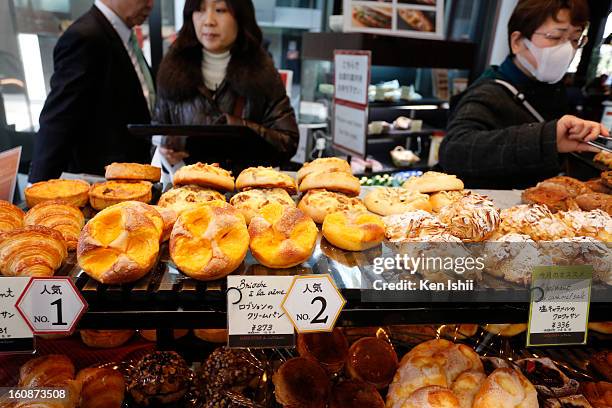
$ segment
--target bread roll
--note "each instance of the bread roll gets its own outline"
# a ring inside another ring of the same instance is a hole
[[[183,211],[199,204],[207,203],[213,201],[226,201],[225,196],[217,191],[212,189],[195,185],[182,185],[184,186],[175,187],[162,194],[158,202],[158,206],[165,208],[170,208],[179,214]]]
[[[342,249],[350,251],[363,251],[379,245],[384,240],[385,234],[385,227],[381,217],[377,215],[367,212],[352,212],[336,212],[326,216],[322,228],[323,236],[332,244]]]
[[[234,190],[234,178],[229,171],[221,168],[218,163],[208,164],[198,162],[198,163],[180,168],[173,176],[173,182],[175,186],[187,185],[191,185],[191,184],[210,188],[221,191],[228,191],[230,192]]]
[[[367,208],[370,211],[383,216],[386,216],[420,210],[431,212],[432,208],[427,195],[415,192],[411,192],[403,188],[383,187],[377,187],[372,190],[365,196],[364,201]]]
[[[135,331],[133,330],[80,330],[80,335],[83,343],[90,347],[97,348],[113,348],[118,347],[124,344],[134,335]]]
[[[471,408],[476,395],[487,377],[482,371],[465,371],[458,376],[451,386],[451,390],[457,398],[461,408]]]
[[[29,209],[44,201],[61,200],[78,207],[83,207],[88,203],[90,186],[85,180],[79,180],[52,179],[51,180],[35,183],[24,190],[26,201]]]
[[[298,205],[298,208],[311,218],[318,224],[322,224],[326,215],[339,211],[367,211],[367,209],[362,201],[358,198],[353,198],[341,193],[323,190],[310,190],[303,196]]]
[[[507,408],[539,408],[538,404],[537,393],[533,385],[519,372],[509,368],[499,368],[494,371],[485,381],[476,396],[474,401],[473,408],[488,408],[492,407]]]
[[[327,171],[314,172],[304,176],[299,185],[299,192],[306,192],[315,189],[323,189],[337,192],[345,194],[348,196],[358,196],[361,188],[359,180],[350,173],[334,170]]]
[[[24,225],[39,225],[54,229],[61,233],[66,243],[68,251],[72,251],[76,250],[79,235],[84,225],[84,216],[78,207],[66,203],[60,200],[54,201],[47,201],[36,205],[29,210],[24,219]]]
[[[250,224],[251,219],[259,215],[259,212],[263,206],[273,202],[278,203],[284,206],[295,207],[295,203],[286,190],[279,188],[275,188],[271,189],[251,189],[239,193],[233,196],[230,200],[231,205],[242,213],[247,224]]]
[[[287,408],[325,408],[326,406],[331,386],[330,382],[324,369],[315,361],[302,357],[298,357],[285,361],[273,376],[272,380],[275,388],[275,395],[278,403]]]
[[[412,192],[425,193],[433,193],[441,191],[462,190],[464,189],[464,185],[462,181],[455,176],[437,172],[429,171],[420,176],[413,176],[404,182],[403,187],[404,188]]]
[[[372,385],[378,389],[384,389],[390,384],[396,371],[398,363],[397,355],[391,344],[384,340],[374,337],[364,337],[351,345],[349,352],[346,369],[347,373],[350,378],[360,380]]]
[[[25,226],[27,227],[0,233],[0,274],[7,276],[51,277],[60,268],[67,256],[67,247],[64,239],[58,231],[42,226]]]
[[[146,164],[130,163],[115,163],[105,166],[105,178],[108,180],[131,180],[138,181],[138,180],[154,182],[159,182],[161,177],[161,168]]]
[[[4,200],[0,200],[0,233],[20,228],[24,225],[23,220],[26,214],[20,208]]]
[[[330,374],[335,374],[341,371],[347,358],[349,346],[346,338],[340,328],[335,328],[331,333],[313,333],[299,334],[297,340],[297,349],[300,356],[312,359],[316,361]]]
[[[236,180],[236,190],[243,191],[255,188],[279,188],[284,190],[291,194],[295,194],[297,191],[297,186],[295,180],[290,176],[284,173],[282,173],[270,167],[265,167],[260,166],[256,167],[251,167],[244,170],[240,173]]]
[[[87,368],[80,371],[77,376],[77,381],[81,383],[80,408],[121,408],[123,403],[126,385],[123,375],[116,370],[108,368]]]
[[[305,176],[317,172],[338,171],[344,172],[352,175],[352,170],[350,164],[345,160],[335,157],[331,157],[327,158],[322,158],[316,159],[311,162],[306,162],[302,167],[297,173],[297,181],[299,185]]]

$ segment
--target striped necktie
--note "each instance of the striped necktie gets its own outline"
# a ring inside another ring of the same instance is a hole
[[[137,41],[134,31],[132,31],[130,36],[128,50],[140,82],[142,87],[143,93],[147,102],[150,111],[152,114],[155,104],[155,89],[153,80],[147,63]]]

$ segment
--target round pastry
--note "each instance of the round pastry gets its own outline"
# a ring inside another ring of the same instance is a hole
[[[25,227],[0,233],[0,274],[7,276],[51,277],[60,268],[67,256],[67,249],[65,241],[60,232],[43,226],[27,226]]]
[[[318,363],[310,359],[299,357],[288,360],[280,366],[278,370],[273,376],[272,380],[275,387],[275,391],[276,401],[280,404],[285,407],[322,408],[326,407],[331,385],[326,372]]]
[[[303,196],[298,204],[298,208],[311,218],[318,224],[322,224],[326,215],[339,211],[367,211],[367,209],[362,201],[358,198],[351,198],[344,194],[323,190],[310,190]]]
[[[150,206],[137,202],[125,202],[105,209],[100,212],[86,224],[79,238],[77,249],[77,261],[81,268],[91,277],[99,282],[107,284],[118,284],[136,281],[148,273],[155,264],[159,251],[159,243],[163,228],[163,218]]]
[[[602,182],[609,187],[612,188],[612,171],[604,171],[606,172],[602,172],[600,177],[601,177]]]
[[[230,192],[234,190],[234,178],[229,171],[221,168],[218,163],[210,164],[206,164],[199,162],[198,163],[180,168],[173,176],[173,182],[175,186],[193,184],[204,187],[208,187],[217,190]]]
[[[214,200],[225,201],[225,196],[217,191],[212,189],[195,185],[183,185],[185,186],[175,187],[162,194],[158,202],[158,206],[166,208],[170,208],[179,213],[198,204],[206,203]]]
[[[531,282],[531,276],[534,265],[541,265],[540,258],[540,252],[537,244],[527,235],[512,233],[493,238],[485,244],[485,255],[484,259],[485,271],[489,274],[508,281],[528,286]]]
[[[484,329],[490,333],[504,337],[512,337],[522,333],[527,329],[527,324],[485,324]]]
[[[451,175],[432,171],[428,171],[421,176],[414,176],[409,178],[404,182],[403,187],[409,191],[423,193],[432,193],[441,191],[462,190],[464,189],[464,183],[454,175]]]
[[[505,209],[501,211],[501,222],[499,226],[499,231],[501,234],[512,233],[522,234],[530,236],[533,241],[552,241],[563,238],[574,237],[573,231],[550,211],[546,206],[534,204],[535,205],[519,205]]]
[[[559,184],[551,183],[546,184],[543,182],[534,187],[528,188],[521,193],[522,203],[531,204],[545,205],[551,212],[555,213],[559,211],[567,211],[574,208],[576,204],[573,196],[569,193],[567,189]]]
[[[194,329],[193,331],[195,336],[202,340],[213,343],[227,343],[228,337],[228,329]]]
[[[145,339],[153,342],[157,341],[157,330],[141,330],[143,329],[139,330],[139,334]],[[187,335],[189,331],[190,330],[184,329],[174,329],[173,332],[173,339],[175,340],[183,337]]]
[[[426,237],[439,236],[445,234],[447,230],[447,226],[440,221],[437,216],[422,210],[416,210],[416,211],[387,216],[382,219],[385,225],[385,232],[386,238],[393,242],[400,242],[408,240],[419,240]]]
[[[555,184],[560,186],[564,188],[571,197],[575,197],[579,195],[588,193],[591,191],[586,184],[574,178],[565,176],[557,176],[545,180],[537,185],[546,185]]]
[[[309,174],[304,177],[299,185],[299,191],[304,192],[315,189],[323,189],[343,193],[351,197],[359,195],[361,186],[358,178],[354,177],[351,173],[337,170],[327,170],[320,172],[314,172]]]
[[[474,399],[487,377],[482,371],[465,371],[458,376],[456,380],[452,383],[451,390],[458,400],[461,408],[472,408]]]
[[[135,332],[134,330],[80,330],[80,335],[84,344],[90,347],[97,348],[111,348],[118,347],[124,344],[132,337]]]
[[[427,195],[416,192],[411,192],[403,188],[379,187],[372,190],[365,196],[364,201],[367,208],[370,211],[383,216],[398,214],[419,210],[431,212],[432,208]]]
[[[608,187],[606,184],[605,185],[599,177],[598,179],[590,180],[584,183],[591,191],[597,193],[601,193],[609,195],[612,194],[612,187]]]
[[[508,368],[499,368],[494,371],[485,381],[475,398],[473,408],[507,407],[510,408],[539,408],[536,389],[522,374],[515,370]]]
[[[147,181],[109,181],[101,183],[95,183],[91,188],[89,192],[89,200],[92,207],[97,210],[102,210],[116,204],[127,201],[139,201],[145,203],[149,203],[152,198],[152,184]]]
[[[597,209],[601,209],[610,215],[612,215],[612,195],[601,193],[590,193],[576,197],[575,201],[580,208],[585,211],[589,211]]]
[[[240,173],[236,180],[236,189],[240,191],[248,190],[254,188],[278,188],[283,189],[290,194],[295,194],[297,191],[297,186],[295,180],[290,176],[273,169],[272,167],[265,167],[260,166],[256,167],[251,167],[244,170]]]
[[[79,408],[119,408],[123,407],[123,402],[125,394],[125,380],[123,374],[117,370],[110,368],[84,368],[79,371],[75,381],[81,385],[80,400]],[[54,407],[56,405],[48,405],[46,408]]]
[[[322,227],[322,231],[324,238],[334,245],[342,249],[350,251],[363,251],[379,245],[385,239],[385,226],[380,216],[367,212],[359,212],[352,211],[348,212],[336,212],[326,216]]]
[[[348,357],[346,365],[347,373],[350,378],[360,380],[372,385],[378,389],[383,389],[390,384],[396,371],[398,364],[397,355],[392,345],[387,341],[374,337],[365,337],[352,344],[349,350]]]
[[[78,207],[66,203],[60,200],[53,200],[44,202],[36,205],[29,210],[24,219],[24,225],[39,225],[51,228],[60,232],[66,242],[67,248],[70,252],[76,250],[78,238],[84,225],[84,216]]]
[[[590,211],[576,211],[562,212],[558,214],[561,220],[567,224],[574,232],[578,236],[585,236],[594,238],[607,243],[612,243],[612,216],[601,210],[594,210]]]
[[[608,321],[609,322],[589,322],[588,325],[589,330],[605,334],[612,334],[612,322]],[[610,353],[610,367],[612,370],[612,353]],[[612,377],[609,378],[612,379]]]
[[[0,200],[0,233],[20,228],[24,225],[24,221],[25,213],[18,207],[4,200]]]
[[[579,385],[578,381],[571,379],[560,370],[557,367],[550,358],[544,357],[542,358],[529,358],[518,360],[515,363],[520,367],[522,372],[526,377],[534,386],[539,394],[549,397],[561,397],[575,394],[578,391]]]
[[[286,190],[279,188],[274,188],[272,189],[252,189],[238,193],[230,199],[230,204],[242,213],[248,225],[253,217],[258,216],[260,208],[272,202],[278,203],[284,206],[295,207],[295,203]]]
[[[130,163],[115,163],[105,166],[105,178],[108,180],[132,180],[136,181],[143,180],[141,181],[159,182],[161,177],[161,168],[146,164]]]
[[[347,173],[352,175],[352,170],[350,164],[345,160],[335,157],[330,157],[328,158],[322,158],[316,159],[311,162],[306,162],[302,167],[297,173],[297,183],[300,184],[303,178],[308,175],[316,172],[339,171]]]
[[[492,235],[499,225],[500,221],[500,212],[491,201],[485,197],[475,194],[470,194],[456,201],[450,205],[442,209],[439,215],[441,222],[447,225],[450,234],[459,238],[466,242],[480,242],[485,240]]]
[[[329,402],[329,408],[384,408],[385,404],[379,392],[371,385],[358,380],[344,380],[334,386],[332,390]]]
[[[261,264],[270,268],[287,268],[301,264],[311,257],[317,239],[318,231],[314,222],[297,208],[285,207],[277,203],[271,203],[263,206],[260,212],[261,216],[256,217],[251,220],[248,230],[251,239],[250,248],[253,255]]]
[[[167,404],[175,402],[181,399],[188,390],[191,380],[192,374],[184,359],[180,355],[175,352],[169,351],[156,351],[145,356],[138,362],[134,368],[127,386],[127,389],[136,403],[146,406],[158,404]]]
[[[349,346],[346,338],[340,328],[335,328],[331,333],[321,333],[299,334],[297,340],[297,349],[300,356],[312,359],[316,361],[326,370],[328,374],[335,374],[341,371],[347,358]]]
[[[161,242],[167,241],[170,237],[173,227],[175,223],[178,218],[178,213],[171,208],[167,208],[158,206],[150,206],[157,211],[162,218],[163,222],[163,229],[162,233]]]
[[[246,225],[241,214],[229,204],[224,203],[220,206],[201,205],[183,212],[176,221],[170,239],[170,255],[177,267],[184,273],[193,278],[200,280],[214,280],[226,276],[237,268],[242,262],[248,250],[249,238]]]
[[[462,408],[456,395],[452,391],[447,388],[436,386],[428,386],[420,389],[411,394],[408,398],[404,399],[401,403],[392,407],[409,408]]]
[[[24,193],[28,207],[31,208],[37,204],[45,201],[56,200],[60,199],[78,207],[83,207],[88,203],[90,186],[85,180],[79,180],[54,179],[46,181],[38,182],[25,189]]]
[[[449,205],[465,196],[469,193],[464,190],[454,190],[450,191],[440,191],[430,195],[429,201],[432,207],[433,212],[438,213],[444,207]]]

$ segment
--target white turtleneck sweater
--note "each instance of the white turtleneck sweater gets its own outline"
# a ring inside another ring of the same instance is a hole
[[[202,65],[201,65],[205,86],[212,91],[215,91],[224,79],[226,74],[226,70],[231,57],[230,50],[220,54],[211,53],[204,49],[203,50],[203,54]]]

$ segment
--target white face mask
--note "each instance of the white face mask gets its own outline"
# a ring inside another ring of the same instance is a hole
[[[528,39],[523,39],[525,44],[534,57],[537,63],[537,68],[528,62],[526,58],[519,54],[516,54],[518,61],[539,81],[552,84],[560,81],[568,69],[575,55],[576,51],[569,41],[553,47],[547,47],[543,48],[535,45]]]

